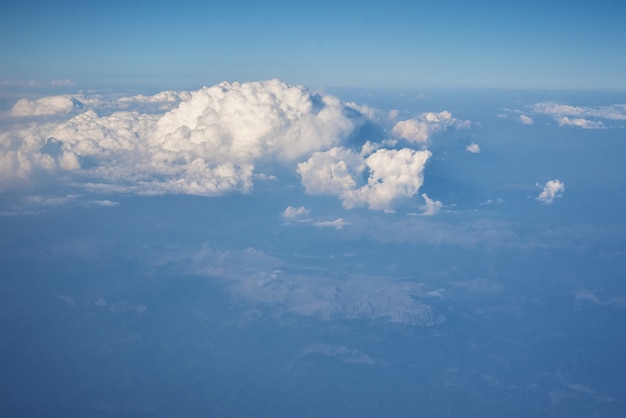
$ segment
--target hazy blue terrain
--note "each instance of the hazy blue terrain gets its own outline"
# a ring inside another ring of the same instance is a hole
[[[21,107],[6,98],[0,122],[3,160],[0,208],[0,417],[119,417],[154,416],[381,417],[623,417],[626,413],[626,164],[626,95],[597,92],[477,90],[339,90],[319,95],[303,90],[313,107],[293,115],[282,105],[296,94],[285,85],[254,85],[256,93],[237,103],[238,117],[229,122],[226,104],[197,119],[214,117],[220,127],[227,149],[197,141],[214,134],[165,124],[167,112],[178,111],[180,126],[192,126],[182,119],[194,111],[189,97],[179,92],[169,100],[124,99],[107,94],[38,101],[33,97]],[[237,131],[244,122],[261,129],[245,115],[266,111],[277,118],[268,135],[247,143],[253,130]],[[273,138],[296,138],[304,148],[274,148]],[[395,164],[415,170],[367,182]],[[128,137],[145,146],[113,145],[115,138]],[[281,100],[267,104],[265,94],[270,87]],[[376,166],[370,155],[393,156]],[[196,157],[213,165],[198,171]],[[397,164],[400,149],[412,157]],[[332,118],[310,120],[335,109]],[[419,166],[420,152],[433,154]],[[236,93],[238,86],[227,86],[222,91]],[[322,134],[337,138],[325,144]],[[332,94],[341,104],[326,100]]]

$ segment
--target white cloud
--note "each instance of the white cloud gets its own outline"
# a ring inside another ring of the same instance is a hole
[[[8,114],[14,117],[37,116],[42,116],[60,114],[67,114],[78,108],[82,107],[82,103],[78,100],[70,96],[50,96],[31,101],[27,99],[20,99],[11,109]]]
[[[190,92],[165,91],[151,96],[66,95],[18,101],[6,115],[13,121],[12,129],[0,133],[0,190],[17,189],[29,184],[39,185],[43,177],[90,191],[111,193],[220,195],[233,191],[247,193],[251,191],[256,180],[277,177],[254,171],[258,166],[271,167],[277,161],[289,166],[299,161],[297,172],[307,193],[336,195],[346,208],[364,207],[391,212],[398,200],[415,197],[422,185],[425,165],[431,155],[429,150],[393,149],[398,138],[388,138],[379,143],[367,142],[359,152],[342,145],[364,121],[377,118],[390,123],[386,116],[371,107],[341,102],[333,96],[315,94],[300,86],[292,86],[277,80],[247,83],[224,83]],[[452,128],[460,129],[470,127],[470,121],[454,118],[449,111],[428,112],[411,119],[398,122],[392,129],[393,135],[418,143],[426,142],[432,134]],[[472,143],[467,151],[476,152],[478,145]],[[395,110],[388,117],[398,117]]]
[[[585,129],[600,129],[605,127],[603,123],[599,121],[593,121],[588,119],[580,118],[570,118],[566,116],[561,116],[556,119],[560,127],[561,126],[572,126],[579,127]]]
[[[541,102],[530,106],[535,113],[553,116],[560,116],[593,117],[611,120],[626,120],[626,104],[618,104],[606,106],[574,106],[553,102]]]
[[[560,126],[570,126],[579,127],[585,129],[593,129],[604,128],[607,121],[626,121],[626,104],[618,104],[606,106],[573,106],[565,104],[553,102],[540,102],[531,106],[532,111],[537,114],[545,115],[553,117]]]
[[[489,199],[486,200],[478,204],[483,205],[487,205],[500,204],[504,203],[504,200],[500,198],[495,199],[497,200]]]
[[[32,101],[20,99],[9,113],[14,116],[60,115],[74,112],[80,102],[87,110],[61,123],[44,122],[25,125],[0,135],[0,190],[16,183],[33,181],[37,173],[80,176],[80,183],[92,190],[140,193],[144,194],[183,193],[203,195],[217,195],[233,190],[249,193],[253,184],[255,162],[275,159],[293,161],[338,144],[351,133],[363,117],[354,108],[349,110],[337,98],[314,94],[302,87],[288,85],[277,80],[248,83],[223,83],[188,93],[166,91],[153,96],[136,96],[105,100],[100,97],[75,99],[69,96],[55,96]],[[112,106],[127,107],[140,105],[149,111],[111,111]],[[52,137],[57,150],[53,153],[42,151]],[[106,110],[104,117],[95,111],[101,107]]]
[[[334,228],[338,230],[343,229],[346,225],[350,224],[342,218],[339,218],[331,221],[320,221],[315,223],[314,225],[319,228]]]
[[[470,120],[462,120],[452,117],[451,113],[447,111],[443,111],[438,113],[428,112],[416,117],[412,119],[400,121],[393,127],[391,133],[397,137],[405,139],[411,142],[424,143],[428,141],[433,134],[446,131],[448,128],[465,129],[471,126]]]
[[[521,114],[523,115],[519,115],[519,119],[522,124],[529,125],[533,125],[534,123],[533,119],[531,117]]]
[[[119,205],[119,202],[108,200],[90,200],[84,203],[86,204],[84,205],[89,206],[109,207],[113,207]]]
[[[296,208],[289,205],[284,211],[282,215],[283,219],[286,221],[292,222],[296,221],[300,221],[309,216],[310,210],[302,206]]]
[[[552,204],[556,198],[561,198],[563,194],[565,189],[565,185],[561,181],[557,179],[548,181],[544,186],[542,191],[535,199],[545,204]]]
[[[480,148],[478,144],[472,143],[466,147],[466,150],[471,153],[475,153],[476,154],[481,152]]]
[[[426,203],[419,208],[423,210],[422,215],[427,216],[431,216],[437,214],[440,210],[442,206],[442,202],[429,198],[425,192],[421,195],[424,199]]]
[[[328,151],[315,153],[306,162],[298,164],[298,172],[301,176],[306,192],[312,194],[329,194],[338,196],[342,201],[344,207],[351,208],[367,205],[370,209],[379,210],[391,209],[396,200],[402,198],[410,198],[416,194],[423,183],[423,172],[427,161],[432,154],[427,150],[418,151],[406,148],[400,150],[382,149],[377,149],[369,155],[370,147],[364,147],[363,152],[359,153],[340,147],[335,147]],[[362,178],[367,171],[367,183],[360,185],[358,179]]]

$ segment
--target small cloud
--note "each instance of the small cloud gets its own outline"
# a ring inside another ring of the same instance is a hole
[[[545,204],[552,204],[556,198],[561,198],[564,192],[565,188],[564,183],[557,179],[548,181],[543,187],[542,191],[535,199]],[[538,183],[537,186],[541,187]]]
[[[319,228],[326,228],[330,227],[334,228],[338,230],[342,229],[345,226],[350,224],[342,218],[339,218],[332,221],[324,221],[316,222],[314,225]]]
[[[574,298],[577,301],[588,301],[592,302],[596,304],[601,304],[601,302],[597,295],[594,291],[586,289],[582,290],[580,290],[575,293]]]
[[[471,153],[475,153],[476,154],[481,152],[480,148],[478,144],[472,143],[466,147],[466,150]]]
[[[442,298],[443,296],[443,292],[445,292],[445,289],[436,289],[438,290],[433,290],[425,292],[424,295],[430,297]]]
[[[425,192],[421,195],[424,199],[426,203],[419,208],[423,210],[422,216],[431,216],[437,214],[440,210],[442,206],[442,202],[435,200],[429,198]]]
[[[133,312],[140,314],[146,313],[148,309],[146,305],[142,304],[133,304],[126,301],[122,301],[111,304],[109,304],[107,309],[111,312],[118,314]]]
[[[566,116],[563,116],[557,119],[559,126],[572,126],[581,128],[586,129],[601,129],[605,127],[603,123],[599,121],[593,121],[588,119],[580,118],[570,118]]]
[[[497,114],[496,117],[498,118],[505,119],[503,118],[508,118],[508,114],[504,113],[499,113],[501,114]]]
[[[471,125],[471,121],[454,118],[450,112],[446,111],[437,113],[431,112],[427,112],[411,119],[400,121],[396,123],[391,132],[396,137],[405,139],[411,142],[424,143],[428,141],[433,134],[446,131],[448,128],[463,129],[468,129]]]
[[[76,301],[71,297],[66,295],[56,294],[55,297],[67,305],[72,307],[76,306]]]
[[[493,199],[489,199],[485,201],[480,203],[480,205],[487,205],[500,204],[504,203],[504,200],[500,198],[498,198],[494,200]]]
[[[86,202],[86,206],[94,206],[107,207],[111,207],[119,205],[119,202],[108,200],[91,200]]]
[[[286,221],[292,222],[297,221],[302,222],[304,218],[310,214],[310,210],[302,206],[296,208],[289,205],[284,211],[282,215],[283,219]]]
[[[529,125],[533,125],[534,123],[533,119],[530,117],[525,115],[521,115],[520,114],[519,119],[522,124]]]

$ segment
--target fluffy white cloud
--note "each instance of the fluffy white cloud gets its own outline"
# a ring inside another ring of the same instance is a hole
[[[283,219],[289,222],[300,221],[309,216],[310,210],[302,206],[296,208],[289,205],[284,211],[282,215]]]
[[[425,199],[425,204],[419,207],[423,210],[422,215],[427,216],[431,216],[437,214],[440,210],[442,206],[442,202],[429,198],[427,194],[423,193],[421,196]]]
[[[357,185],[354,176],[363,172],[365,168],[365,164],[362,156],[350,150],[340,147],[334,147],[327,151],[323,152],[316,152],[305,162],[298,164],[298,172],[302,177],[302,183],[307,193],[314,194],[327,194],[341,196],[347,191],[355,189]]]
[[[396,123],[391,132],[394,136],[413,142],[424,143],[428,141],[433,134],[443,132],[449,128],[464,129],[469,128],[472,123],[468,120],[462,120],[452,117],[451,113],[447,111],[443,111],[438,113],[428,112],[412,119],[400,121]]]
[[[522,115],[519,116],[519,119],[522,124],[531,125],[535,124],[534,123],[533,119],[530,117],[522,114]]]
[[[33,101],[26,99],[21,99],[13,106],[9,112],[10,116],[18,117],[33,116],[39,116],[61,114],[69,113],[74,110],[83,106],[80,101],[70,96],[52,96],[38,99]]]
[[[90,189],[150,194],[179,193],[214,195],[233,190],[248,192],[252,187],[255,162],[275,159],[292,161],[338,144],[351,133],[362,117],[353,106],[350,110],[335,97],[314,94],[302,87],[289,85],[277,80],[248,83],[225,83],[191,92],[163,92],[153,96],[136,96],[105,100],[99,97],[77,99],[67,96],[58,96],[31,101],[21,99],[11,110],[11,116],[39,116],[72,112],[80,103],[86,110],[62,123],[45,122],[30,124],[0,134],[0,190],[18,181],[30,181],[37,173],[73,173]],[[110,111],[113,106],[125,108],[141,105],[149,111]],[[106,109],[104,117],[95,111],[99,108]]]
[[[563,194],[565,189],[564,183],[557,179],[548,181],[544,186],[542,191],[535,199],[545,204],[552,204],[556,198],[560,198]]]
[[[466,150],[471,153],[479,153],[481,152],[480,148],[478,144],[472,143],[466,147]]]
[[[406,148],[398,150],[380,148],[371,153],[371,147],[364,147],[361,154],[341,147],[335,147],[328,151],[315,153],[305,162],[298,164],[298,172],[301,176],[306,192],[312,194],[329,194],[338,196],[342,201],[344,207],[351,208],[362,206],[367,206],[371,209],[382,210],[390,209],[398,199],[412,197],[418,192],[423,183],[423,172],[427,161],[431,155],[430,151],[424,150],[417,151],[412,149]],[[367,173],[367,182],[361,185],[359,180]]]

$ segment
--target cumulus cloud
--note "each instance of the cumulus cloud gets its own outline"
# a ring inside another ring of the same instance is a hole
[[[282,215],[283,219],[288,222],[297,222],[302,221],[310,215],[310,210],[302,206],[296,208],[289,205],[284,211]]]
[[[425,199],[425,204],[419,207],[423,210],[422,215],[427,216],[431,216],[437,214],[440,210],[442,206],[442,202],[429,198],[427,194],[423,193],[421,196]]]
[[[541,193],[535,199],[545,204],[552,204],[556,198],[561,198],[564,192],[565,188],[564,183],[557,179],[558,180],[550,180],[544,185]],[[541,187],[540,185],[537,186]]]
[[[519,116],[519,119],[522,124],[531,125],[535,124],[534,123],[533,119],[530,117],[522,114],[522,115]]]
[[[177,193],[216,195],[231,191],[248,192],[252,189],[255,163],[262,160],[292,161],[338,144],[351,133],[364,117],[353,108],[348,108],[335,97],[315,94],[300,86],[291,86],[277,80],[249,83],[225,83],[191,92],[163,92],[153,96],[135,96],[117,99],[115,105],[122,107],[132,104],[156,105],[146,112],[130,111],[116,111],[101,115],[96,112],[98,105],[113,106],[98,99],[81,101],[68,96],[56,96],[32,101],[20,99],[9,113],[13,116],[37,116],[70,113],[81,103],[86,110],[61,123],[43,122],[0,133],[0,189],[20,180],[29,182],[36,173],[75,173],[90,189],[148,194]],[[53,154],[42,150],[50,140],[56,144]]]
[[[408,148],[398,150],[380,148],[370,153],[372,147],[363,147],[361,154],[341,147],[336,147],[327,151],[314,153],[306,162],[298,164],[298,172],[302,178],[302,183],[307,193],[336,195],[342,200],[343,206],[349,209],[360,206],[367,206],[373,210],[389,210],[398,199],[413,197],[419,190],[423,183],[423,172],[427,161],[432,154],[427,150],[418,151]],[[368,180],[363,185],[361,180],[365,174]]]
[[[391,132],[395,136],[412,142],[421,143],[427,142],[433,134],[445,131],[450,128],[463,129],[469,128],[472,123],[468,120],[455,119],[449,111],[443,111],[438,113],[428,112],[420,115],[412,119],[400,121],[396,123]]]
[[[398,116],[398,110],[387,115],[367,106],[341,102],[332,96],[313,93],[302,86],[292,86],[277,80],[248,83],[223,83],[189,92],[166,91],[150,96],[65,95],[18,101],[6,115],[11,121],[11,129],[0,133],[0,190],[19,189],[25,184],[38,184],[43,178],[94,192],[154,195],[173,193],[211,196],[234,192],[250,193],[256,180],[276,177],[258,171],[260,167],[273,167],[276,162],[293,167],[295,163],[305,191],[310,194],[325,194],[337,196],[345,208],[365,207],[390,212],[399,200],[415,197],[424,182],[424,168],[431,155],[429,150],[395,147],[400,138],[422,147],[433,134],[452,128],[458,129],[469,128],[471,121],[456,119],[449,111],[423,113],[412,119],[400,121],[393,126],[390,138],[379,138],[381,142],[368,142],[358,151],[349,142],[362,127]],[[301,216],[287,211],[282,215],[286,220]],[[478,145],[472,143],[467,151],[479,152]]]
[[[70,96],[52,96],[50,97],[45,97],[35,100],[21,99],[13,106],[9,112],[9,115],[14,117],[37,116],[42,116],[60,114],[67,114],[74,110],[82,108],[83,104],[77,99]]]
[[[473,144],[469,144],[466,148],[467,151],[471,153],[475,153],[476,154],[481,152],[480,148],[478,144],[472,143]]]

